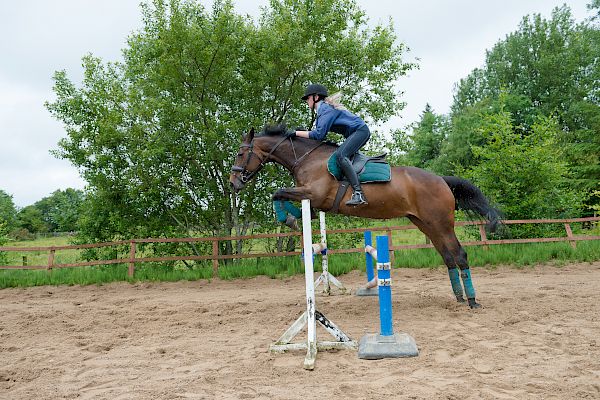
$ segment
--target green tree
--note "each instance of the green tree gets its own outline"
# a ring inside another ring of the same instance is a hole
[[[4,246],[8,241],[8,232],[7,225],[6,221],[0,220],[0,246]],[[7,265],[8,263],[8,257],[7,252],[1,251],[0,252],[0,265]]]
[[[10,230],[15,226],[17,211],[11,195],[4,191],[0,189],[0,223],[4,223],[5,229]]]
[[[40,211],[43,219],[47,227],[50,232],[73,232],[78,230],[78,220],[82,203],[84,199],[84,195],[82,191],[70,188],[63,190],[57,190],[50,195],[35,203],[34,207]]]
[[[588,10],[595,12],[595,13],[591,18],[592,21],[597,21],[600,17],[600,0],[592,0],[587,6]]]
[[[304,85],[309,82],[322,82],[332,90],[344,90],[346,104],[372,122],[384,121],[403,107],[393,83],[414,65],[402,62],[403,45],[398,44],[391,23],[368,30],[365,15],[352,0],[271,0],[258,22],[235,14],[232,1],[215,1],[211,11],[192,0],[155,1],[142,5],[144,26],[129,38],[123,63],[105,63],[91,56],[84,57],[84,80],[78,89],[62,71],[55,74],[56,101],[46,104],[53,116],[64,123],[67,135],[59,144],[58,156],[69,160],[79,168],[89,187],[81,228],[84,236],[98,240],[130,236],[220,234],[243,233],[256,221],[264,221],[263,226],[273,219],[269,195],[278,187],[290,184],[290,177],[275,167],[268,167],[238,198],[229,187],[230,168],[243,132],[270,122],[286,122],[291,125],[310,125],[312,117],[299,99]]]
[[[502,111],[497,114],[485,117],[482,127],[482,134],[490,137],[486,146],[473,146],[473,152],[477,160],[475,166],[466,171],[466,176],[474,181],[501,209],[506,219],[527,219],[561,217],[571,217],[580,213],[582,206],[583,196],[568,186],[569,173],[561,148],[557,144],[560,128],[556,119],[541,117],[532,126],[531,133],[525,137],[516,132],[510,112]]]
[[[17,217],[17,223],[19,228],[24,229],[28,232],[32,234],[39,233],[45,233],[49,231],[49,226],[45,221],[42,212],[39,208],[34,205],[29,205],[19,210]]]
[[[370,140],[373,141],[380,141],[381,143],[376,147],[385,150],[387,154],[387,158],[391,165],[408,165],[407,154],[411,147],[410,135],[403,129],[397,128],[399,129],[394,129],[390,132],[391,136],[391,140],[386,140],[382,137],[376,137]]]
[[[485,66],[474,71],[457,85],[452,112],[453,127],[444,146],[448,151],[448,165],[460,165],[465,168],[474,161],[470,152],[470,145],[485,145],[485,139],[478,135],[477,122],[458,129],[457,124],[460,120],[474,115],[472,110],[501,106],[512,115],[513,125],[520,135],[528,135],[541,116],[556,116],[560,129],[557,145],[565,148],[569,167],[573,173],[570,178],[571,185],[587,193],[592,189],[600,178],[600,149],[598,120],[600,116],[600,99],[598,82],[600,78],[600,37],[598,27],[590,23],[575,24],[568,6],[554,9],[551,19],[546,20],[538,14],[524,17],[518,29],[499,42],[487,53]],[[501,103],[497,100],[503,93],[506,97]]]
[[[432,170],[432,164],[440,155],[441,146],[445,138],[445,134],[447,130],[445,117],[441,115],[436,115],[430,105],[427,104],[421,116],[420,120],[413,128],[410,138],[410,143],[406,158],[409,165]]]

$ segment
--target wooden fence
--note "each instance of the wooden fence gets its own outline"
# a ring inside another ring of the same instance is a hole
[[[158,238],[136,239],[112,242],[61,246],[37,247],[0,247],[0,251],[15,252],[48,252],[47,265],[22,265],[0,266],[0,269],[45,269],[77,267],[127,263],[129,276],[133,276],[136,263],[194,260],[211,260],[215,276],[218,271],[219,260],[266,257],[273,257],[299,255],[300,251],[284,252],[271,252],[236,254],[219,254],[219,242],[268,238],[275,238],[295,236],[302,236],[302,232],[291,232],[287,233],[262,234],[239,236],[180,238]],[[457,222],[455,226],[478,225],[481,240],[475,241],[462,242],[462,246],[483,246],[503,244],[557,242],[568,241],[575,249],[577,241],[592,240],[600,240],[600,235],[573,235],[571,223],[600,222],[600,217],[589,217],[587,218],[565,219],[510,220],[503,220],[504,225],[519,224],[563,224],[566,232],[565,237],[488,240],[484,227],[485,222],[481,221]],[[148,243],[191,243],[194,242],[212,242],[212,254],[206,255],[173,256],[159,257],[136,257],[136,250],[137,244]],[[58,264],[54,262],[56,250],[88,249],[124,245],[129,245],[129,257],[106,260],[97,260],[85,262]],[[417,226],[412,225],[368,228],[338,229],[327,230],[327,234],[348,233],[357,233],[366,231],[385,232],[389,239],[392,264],[395,250],[427,248],[434,247],[430,243],[403,245],[392,245],[392,232],[397,231],[417,229]],[[332,254],[364,252],[364,247],[345,249],[332,249],[328,251]]]

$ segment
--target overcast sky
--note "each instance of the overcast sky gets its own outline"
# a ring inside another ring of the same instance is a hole
[[[32,204],[58,189],[75,188],[82,189],[86,185],[70,162],[54,158],[50,153],[65,134],[60,123],[52,119],[43,104],[54,99],[51,79],[54,71],[65,69],[72,81],[79,82],[82,76],[81,57],[89,52],[105,61],[119,61],[127,36],[141,26],[139,0],[2,0],[0,24],[0,189],[13,196],[14,203],[20,207]],[[398,85],[405,91],[406,110],[386,125],[402,127],[418,119],[426,103],[430,103],[436,113],[443,114],[449,112],[454,84],[484,63],[486,50],[515,30],[524,16],[538,12],[548,19],[553,8],[566,3],[579,23],[589,16],[586,6],[591,0],[388,0],[358,0],[358,4],[365,10],[372,24],[392,19],[399,39],[411,48],[407,60],[419,59],[420,68],[401,80]],[[236,0],[238,12],[256,17],[260,6],[267,4],[266,0],[251,1]],[[200,0],[207,5],[211,1]]]

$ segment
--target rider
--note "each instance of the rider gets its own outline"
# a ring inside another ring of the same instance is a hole
[[[310,131],[297,130],[288,132],[288,136],[297,136],[319,140],[323,140],[329,131],[341,134],[346,138],[335,152],[337,162],[340,168],[352,186],[353,192],[351,199],[344,204],[351,206],[356,206],[368,204],[363,192],[357,175],[352,166],[350,159],[370,139],[370,132],[365,122],[360,118],[347,110],[337,102],[328,99],[328,91],[322,84],[309,84],[306,88],[302,100],[306,101],[310,109],[316,112],[317,116],[314,129]]]

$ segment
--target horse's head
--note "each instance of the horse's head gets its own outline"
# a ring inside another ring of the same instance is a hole
[[[291,170],[287,162],[297,162],[295,150],[290,154],[285,153],[280,153],[285,146],[280,147],[284,142],[293,140],[285,134],[287,130],[284,125],[278,125],[274,126],[267,126],[255,139],[255,131],[253,127],[249,133],[245,135],[239,149],[230,177],[230,182],[236,192],[240,191],[262,168],[268,162],[273,161],[278,163]],[[300,148],[300,154],[306,154],[301,147]]]
[[[254,137],[255,131],[253,127],[249,133],[245,135],[240,145],[230,177],[230,182],[236,192],[237,192],[244,188],[248,181],[263,167],[265,161],[264,152],[254,146]]]

